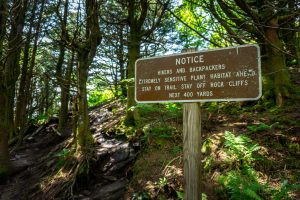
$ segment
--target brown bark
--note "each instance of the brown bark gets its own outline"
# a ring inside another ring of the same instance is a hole
[[[283,50],[283,46],[282,42],[279,38],[278,31],[278,21],[275,17],[269,21],[267,25],[269,25],[265,28],[266,44],[266,48],[268,57],[267,62],[267,75],[270,76],[268,85],[268,89],[274,92],[276,99],[276,105],[282,106],[283,104],[284,97],[288,97],[289,95],[290,80],[288,72],[285,61],[285,56]]]
[[[134,78],[135,74],[135,62],[140,56],[140,47],[141,39],[139,35],[138,35],[140,31],[136,30],[133,28],[131,28],[129,39],[128,52],[128,78]],[[140,117],[139,116],[138,110],[134,107],[136,105],[135,98],[134,99],[135,93],[134,82],[130,82],[128,85],[127,94],[127,109],[125,121],[126,125],[135,126],[138,122]]]
[[[6,32],[6,28],[7,14],[7,2],[3,0],[1,0],[0,3],[0,59],[2,59],[3,51],[3,44]]]
[[[135,69],[135,62],[140,56],[140,48],[142,32],[142,27],[146,18],[148,9],[148,4],[146,0],[140,0],[139,2],[131,1],[128,2],[128,21],[130,29],[129,35],[128,48],[128,69],[127,71],[128,79],[134,78],[135,74],[134,67]],[[135,126],[138,122],[140,117],[138,111],[135,107],[136,103],[135,98],[134,99],[135,93],[134,82],[130,82],[128,85],[127,94],[127,108],[125,120],[125,124],[131,126]],[[140,8],[140,13],[138,16],[139,10]]]
[[[18,95],[16,105],[15,120],[14,124],[15,124],[16,133],[17,135],[24,131],[25,129],[26,114],[27,100],[27,96],[28,96],[24,88],[25,85],[28,80],[28,66],[30,58],[29,57],[29,53],[31,45],[32,34],[34,23],[35,16],[36,12],[35,12],[37,5],[36,0],[33,6],[32,13],[32,14],[30,18],[30,26],[27,34],[26,39],[24,50],[23,61],[21,72],[21,76],[19,86]]]
[[[135,61],[140,57],[140,46],[142,42],[142,37],[149,37],[153,33],[160,23],[168,5],[169,1],[166,1],[165,5],[158,4],[154,6],[156,6],[155,11],[151,17],[149,13],[150,2],[146,0],[132,1],[128,0],[128,11],[127,18],[128,24],[130,28],[129,34],[128,49],[128,79],[134,78],[135,73],[134,69],[135,65]],[[134,98],[135,94],[134,83],[132,82],[128,84],[127,99],[127,110],[125,119],[125,123],[132,126],[136,125],[140,119],[138,111],[135,107],[136,103]],[[144,24],[147,17],[153,20],[152,22],[152,26],[144,29]]]
[[[70,80],[72,71],[73,63],[73,52],[72,54],[72,58],[70,62],[67,67],[66,74],[63,74],[63,66],[65,54],[65,49],[64,42],[62,41],[66,40],[67,36],[67,31],[66,27],[67,23],[68,5],[68,0],[66,0],[64,4],[64,11],[63,16],[61,22],[61,39],[59,45],[59,52],[60,52],[57,64],[56,65],[56,77],[60,87],[61,91],[61,97],[60,101],[61,105],[59,113],[59,120],[58,131],[60,131],[63,136],[65,136],[67,132],[68,108],[69,95],[70,85]],[[58,9],[57,11],[58,15],[60,16]]]
[[[124,38],[123,33],[124,27],[122,26],[119,30],[119,37],[120,45],[118,47],[117,52],[119,64],[120,68],[119,67],[120,73],[120,79],[121,83],[125,78],[126,80],[126,70],[124,54]],[[127,96],[127,90],[125,84],[121,84],[121,92],[123,97]]]
[[[70,91],[71,77],[73,69],[74,57],[74,52],[72,52],[72,54],[67,66],[66,73],[64,77],[65,78],[60,81],[61,89],[61,104],[59,118],[59,124],[58,129],[64,137],[67,133],[68,126],[67,128],[68,114],[69,107],[68,105],[70,97]]]
[[[77,74],[78,78],[78,116],[77,139],[77,148],[81,151],[86,152],[90,147],[91,143],[93,143],[89,125],[88,107],[87,96],[87,91],[86,84],[88,76],[88,69],[91,64],[96,53],[97,47],[100,43],[101,39],[101,35],[100,30],[98,19],[98,6],[96,0],[86,0],[86,16],[87,14],[86,23],[86,30],[85,41],[81,43],[81,45],[77,47],[78,65],[78,70]]]
[[[9,133],[8,131],[9,129],[8,124],[9,126],[8,117],[8,111],[6,105],[7,105],[8,97],[3,93],[7,93],[3,90],[4,89],[0,87],[1,91],[0,96],[0,141],[0,183],[5,181],[7,179],[9,168],[8,146],[8,142]]]
[[[40,33],[41,24],[44,8],[45,1],[42,1],[41,7],[38,18],[37,25],[36,25],[34,38],[30,62],[29,61],[29,55],[28,55],[27,54],[25,58],[24,56],[25,62],[23,66],[22,73],[23,76],[23,69],[24,71],[24,77],[25,81],[20,83],[20,85],[19,96],[17,105],[17,107],[19,103],[19,111],[18,108],[16,112],[15,123],[15,127],[18,128],[19,132],[18,131],[19,142],[22,142],[24,136],[24,132],[26,129],[26,125],[28,117],[28,114],[26,108],[29,102],[31,91],[30,91],[34,67],[35,67],[35,63],[38,44],[38,41]],[[30,33],[26,46],[28,52],[27,53],[29,54],[29,51],[31,37],[32,33]],[[34,15],[32,19],[33,20],[34,20],[35,14],[32,15]],[[34,5],[34,10],[35,8],[38,5]],[[34,21],[30,22],[34,24]],[[28,66],[29,63],[29,68]]]
[[[27,1],[17,0],[13,2],[12,11],[11,26],[8,41],[8,50],[5,64],[2,63],[0,67],[0,107],[0,167],[0,179],[2,179],[8,175],[9,164],[8,155],[8,139],[14,135],[13,122],[13,114],[15,91],[15,87],[19,74],[20,67],[19,64],[22,40],[22,33],[24,25],[25,12],[27,3]]]

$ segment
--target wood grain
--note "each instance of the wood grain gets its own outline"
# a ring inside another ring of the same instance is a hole
[[[185,103],[183,109],[183,139],[184,145],[183,149],[184,163],[184,192],[185,200],[201,200],[201,145],[202,141],[201,136],[201,108],[200,103]]]

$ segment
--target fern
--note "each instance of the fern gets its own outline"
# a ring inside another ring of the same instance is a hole
[[[246,136],[242,135],[236,136],[232,133],[228,131],[226,131],[224,135],[225,141],[224,145],[227,147],[226,152],[229,156],[231,158],[237,158],[237,161],[243,161],[244,164],[248,164],[249,165],[254,161],[257,159],[254,156],[254,152],[258,151],[261,147],[257,144],[253,144],[252,140]]]
[[[224,175],[219,178],[219,182],[226,190],[230,196],[230,199],[235,200],[243,199],[248,200],[252,199],[257,200],[263,200],[263,199],[260,195],[265,189],[265,187],[259,183],[256,179],[256,174],[254,169],[250,168],[249,169],[237,170],[232,170],[228,172]]]
[[[258,125],[251,125],[247,126],[247,129],[253,133],[263,131],[268,130],[272,127],[263,123],[262,123]]]
[[[289,184],[288,180],[284,180],[279,188],[271,188],[269,184],[261,184],[258,180],[259,176],[258,172],[254,168],[253,162],[258,160],[255,156],[255,152],[261,148],[258,144],[254,144],[251,139],[244,135],[235,136],[232,132],[226,131],[224,135],[225,142],[224,143],[225,148],[224,150],[228,155],[234,162],[240,163],[239,167],[229,171],[219,177],[218,180],[219,184],[222,185],[226,193],[231,200],[259,200],[268,199],[279,200],[283,199],[287,200],[291,199],[289,196],[289,192],[300,188],[300,184]]]
[[[260,147],[258,144],[254,144],[251,139],[244,135],[235,136],[232,132],[226,131],[224,135],[225,143],[224,141],[225,150],[229,158],[238,163],[241,163],[238,169],[228,171],[225,175],[220,176],[219,182],[229,194],[229,198],[233,200],[245,199],[258,200],[263,200],[263,197],[260,195],[265,191],[265,186],[261,184],[257,181],[258,174],[254,168],[252,163],[256,160],[254,153],[260,149]]]

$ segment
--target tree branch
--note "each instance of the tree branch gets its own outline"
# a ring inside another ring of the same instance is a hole
[[[207,41],[212,44],[216,46],[216,47],[220,47],[222,46],[212,41],[198,31],[189,25],[185,22],[172,11],[171,9],[167,8],[167,11],[171,13],[172,17],[173,16],[181,23],[185,26],[187,27],[194,32],[199,36],[206,41]]]

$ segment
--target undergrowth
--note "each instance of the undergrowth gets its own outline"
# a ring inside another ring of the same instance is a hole
[[[97,106],[109,101],[110,100],[114,98],[114,95],[112,91],[107,89],[105,90],[94,90],[89,92],[88,103],[89,107]]]
[[[255,165],[261,159],[268,159],[258,156],[257,152],[260,148],[260,146],[252,141],[248,136],[242,135],[235,136],[233,133],[226,131],[224,135],[224,145],[223,149],[227,156],[227,157],[231,164],[223,175],[218,176],[217,181],[223,187],[219,192],[219,196],[234,200],[246,199],[244,200],[261,200],[268,199],[279,200],[283,199],[286,200],[291,199],[290,192],[300,188],[300,184],[292,184],[286,179],[282,180],[282,184],[277,187],[272,187],[268,181],[267,182],[263,181],[263,177],[260,172],[256,170]]]
[[[208,184],[214,189],[213,195],[210,190],[207,198],[214,197],[218,199],[249,200],[283,200],[296,199],[297,195],[300,191],[299,178],[293,178],[298,172],[293,173],[292,169],[289,171],[279,171],[280,169],[285,170],[284,166],[289,167],[296,167],[293,169],[298,170],[297,162],[287,161],[295,158],[292,153],[298,156],[299,148],[296,137],[289,138],[285,135],[299,125],[296,119],[286,115],[287,108],[280,108],[276,107],[270,102],[259,101],[258,103],[249,103],[243,104],[235,103],[215,102],[202,104],[203,111],[202,116],[202,121],[204,125],[204,134],[208,135],[205,139],[201,150],[204,155],[203,164],[206,179],[213,182]],[[174,157],[182,153],[182,104],[137,104],[144,122],[138,128],[144,133],[138,138],[144,146],[143,155],[151,155],[153,149],[164,149],[167,143],[164,141],[174,141],[174,150],[167,150],[171,153],[174,152]],[[156,183],[153,187],[158,190],[169,185],[170,180],[161,175],[156,178]],[[149,190],[143,190],[134,194],[133,199],[146,199],[153,196]],[[143,166],[139,163],[138,170],[146,176],[153,171],[148,169],[151,165]],[[175,188],[176,194],[174,199],[183,199],[184,193],[182,187]],[[224,131],[225,126],[232,128],[233,131]],[[212,127],[217,124],[223,125],[223,127]],[[283,150],[283,147],[279,149],[277,145],[285,145]],[[213,139],[211,132],[215,132]],[[236,132],[243,132],[246,134],[239,134]],[[160,199],[167,199],[167,195]],[[222,129],[222,133],[216,132]],[[283,140],[287,144],[281,144]],[[282,161],[280,155],[284,155]],[[158,199],[159,195],[154,196]]]

